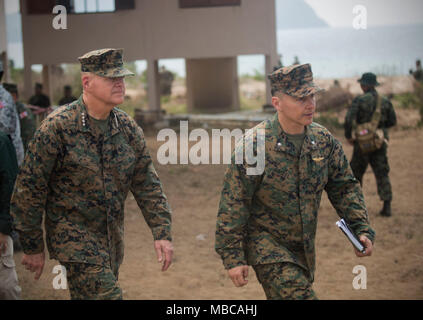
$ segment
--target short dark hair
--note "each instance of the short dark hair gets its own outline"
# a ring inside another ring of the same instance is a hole
[[[276,96],[278,93],[281,94],[284,92],[282,90],[274,89],[272,87],[271,91],[271,95],[274,96]]]
[[[3,83],[4,90],[5,88],[9,93],[18,95],[18,89],[16,84],[10,83]]]
[[[42,89],[43,87],[43,85],[42,84],[37,82],[35,85],[36,88],[38,88]]]

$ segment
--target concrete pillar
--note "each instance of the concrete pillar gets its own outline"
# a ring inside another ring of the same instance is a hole
[[[147,92],[148,100],[149,110],[154,111],[160,111],[161,106],[160,101],[160,94],[158,65],[158,61],[153,59],[147,59],[147,82],[148,88]]]
[[[239,88],[237,70],[237,57],[230,57],[228,58],[186,59],[186,76],[188,112],[199,111],[210,113],[226,112],[230,111],[239,110],[240,106],[239,99]]]
[[[26,32],[30,27],[27,21],[26,15],[27,11],[27,1],[20,0],[20,5],[22,16],[22,21],[21,19],[22,27],[22,43],[24,63],[24,85],[23,94],[21,98],[23,100],[28,101],[32,95],[34,91],[32,80],[32,63],[30,59],[30,55],[29,50],[26,50],[25,41],[26,43]]]
[[[0,60],[3,64],[4,72],[2,80],[2,82],[6,82],[10,80],[9,73],[9,68],[7,54],[7,40],[6,19],[6,15],[5,2],[4,0],[0,0]]]
[[[3,77],[1,80],[1,82],[11,82],[10,72],[9,67],[9,63],[8,58],[7,51],[0,51],[0,61],[2,62],[3,66]]]
[[[268,75],[273,72],[273,67],[277,65],[278,63],[278,57],[276,53],[276,52],[270,55],[265,55],[265,67],[266,95],[266,104],[271,104],[271,91],[270,82],[266,75]]]
[[[43,65],[42,74],[43,93],[47,95],[50,99],[50,100],[53,105],[53,94],[54,90],[53,79],[53,75],[52,70],[53,66],[51,65]]]
[[[23,94],[21,99],[27,101],[28,101],[31,96],[33,92],[32,79],[32,71],[31,66],[29,63],[25,63],[24,66],[24,87]]]

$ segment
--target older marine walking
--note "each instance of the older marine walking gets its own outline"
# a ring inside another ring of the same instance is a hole
[[[115,107],[123,103],[125,92],[124,77],[133,74],[123,67],[122,49],[102,49],[90,52],[80,57],[83,94],[77,101],[61,107],[46,118],[29,144],[24,163],[16,183],[12,200],[11,210],[24,252],[22,262],[28,270],[35,273],[36,280],[40,277],[44,266],[44,243],[41,223],[44,213],[47,246],[51,259],[56,259],[66,267],[68,283],[72,299],[122,299],[122,291],[118,283],[119,268],[124,257],[124,205],[128,192],[132,192],[153,235],[155,250],[164,272],[171,265],[173,250],[171,240],[171,210],[148,151],[143,131],[127,114]]]

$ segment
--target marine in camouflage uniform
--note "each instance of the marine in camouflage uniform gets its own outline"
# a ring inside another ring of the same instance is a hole
[[[23,162],[24,156],[24,150],[22,141],[21,136],[19,118],[16,108],[15,104],[12,97],[8,91],[0,84],[0,131],[6,134],[11,136],[13,144],[15,148],[17,156],[18,164],[19,166]],[[0,82],[3,74],[3,65],[0,61]]]
[[[25,106],[22,102],[18,101],[18,89],[16,84],[4,83],[3,86],[12,96],[16,105],[17,110],[20,122],[21,136],[24,148],[26,150],[28,143],[34,135],[36,128],[36,122],[35,117],[31,110]]]
[[[64,105],[70,103],[78,99],[72,95],[72,87],[68,85],[67,85],[65,86],[64,87],[64,95],[59,101],[59,106]]]
[[[122,299],[122,291],[118,284],[118,272],[124,256],[124,206],[128,191],[132,192],[152,232],[155,243],[161,250],[163,244],[171,242],[171,211],[146,146],[143,130],[124,112],[116,108],[112,109],[106,120],[96,119],[90,116],[90,105],[84,102],[86,91],[84,87],[84,93],[77,101],[56,110],[45,119],[29,145],[25,161],[17,180],[11,204],[16,229],[19,233],[24,253],[29,256],[44,253],[43,233],[41,223],[44,212],[47,247],[51,258],[57,260],[66,267],[68,283],[72,299]],[[84,76],[107,78],[103,81],[122,81],[123,76],[133,74],[123,68],[122,50],[104,49],[91,52],[80,58],[83,81],[88,81]]]
[[[35,88],[35,94],[32,96],[30,98],[28,102],[31,105],[38,106],[38,107],[46,109],[50,107],[51,105],[50,100],[48,96],[42,93],[42,91],[43,87],[41,83],[36,83]]]
[[[363,154],[360,150],[358,143],[353,138],[353,122],[360,124],[370,122],[376,109],[377,100],[379,96],[375,88],[378,84],[376,76],[372,73],[364,73],[358,81],[361,85],[364,94],[359,96],[354,99],[346,115],[344,127],[345,127],[345,136],[354,146],[351,167],[356,178],[362,183],[363,176],[367,168],[369,163],[372,168],[376,178],[378,195],[384,203],[383,210],[379,213],[383,216],[391,216],[392,189],[389,177],[389,173],[390,169],[388,161],[387,152],[388,144],[384,143],[381,149],[375,151],[368,154]],[[381,118],[377,127],[383,130],[385,138],[389,141],[389,135],[388,128],[393,127],[396,123],[396,115],[391,102],[386,97],[379,97],[382,99],[381,112]]]
[[[243,268],[243,278],[248,274],[248,265],[252,265],[268,299],[315,299],[316,296],[312,288],[315,268],[315,238],[317,223],[317,214],[324,189],[338,214],[348,222],[357,235],[366,236],[370,247],[376,233],[370,226],[360,185],[353,175],[340,143],[323,127],[309,120],[309,125],[298,127],[304,131],[300,134],[290,134],[284,131],[280,117],[284,117],[282,107],[274,102],[274,98],[285,95],[296,102],[295,107],[304,101],[314,112],[315,104],[313,94],[320,90],[312,83],[312,74],[310,64],[280,68],[269,76],[272,87],[272,102],[278,111],[272,120],[264,121],[245,134],[253,135],[254,147],[258,153],[261,147],[258,143],[258,133],[261,128],[265,133],[265,163],[264,172],[260,175],[247,175],[249,166],[246,162],[239,164],[235,164],[235,154],[242,149],[242,140],[236,145],[232,160],[225,175],[217,219],[215,248],[233,281],[237,285],[230,273]]]
[[[413,75],[413,76],[416,81],[423,82],[423,70],[421,64],[421,60],[416,60],[416,70],[414,71],[410,69],[410,74]]]

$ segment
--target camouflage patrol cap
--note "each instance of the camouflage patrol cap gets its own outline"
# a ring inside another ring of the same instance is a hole
[[[315,85],[313,81],[313,76],[310,64],[304,64],[302,65],[293,65],[285,67],[278,69],[269,75],[268,77],[270,81],[272,90],[275,91],[280,91],[284,93],[297,98],[301,98],[318,92],[323,90]]]
[[[134,75],[132,72],[123,67],[123,59],[122,57],[123,49],[118,49],[109,48],[105,49],[102,49],[91,51],[78,58],[81,64],[81,72],[90,72],[103,77],[112,78]]]
[[[366,73],[364,73],[361,78],[357,80],[360,84],[364,85],[373,86],[377,86],[381,85],[377,82],[377,78],[375,74],[370,72]]]

